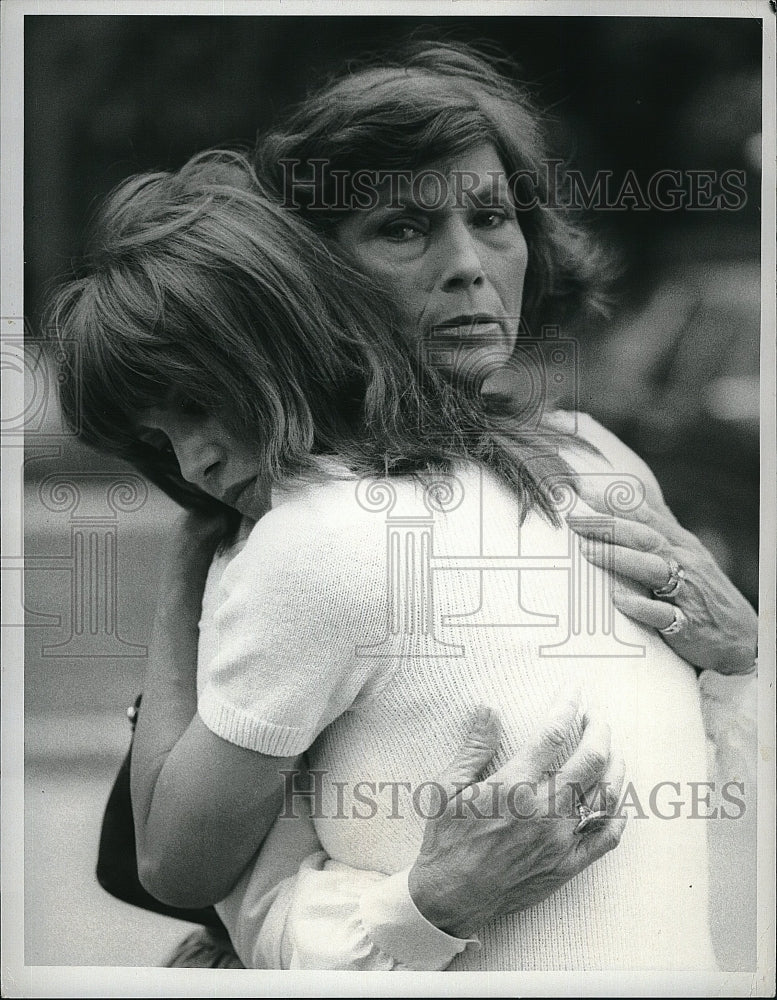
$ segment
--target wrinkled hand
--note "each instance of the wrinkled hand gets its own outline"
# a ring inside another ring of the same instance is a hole
[[[687,624],[678,634],[661,636],[677,653],[694,666],[727,674],[743,674],[753,671],[758,639],[758,620],[754,609],[720,569],[710,553],[695,536],[681,527],[667,508],[660,511],[643,504],[626,517],[612,516],[599,496],[583,487],[568,526],[581,535],[581,551],[587,560],[641,586],[645,590],[639,594],[620,586],[613,594],[613,602],[620,611],[639,622],[660,630],[671,624],[674,619],[673,605],[678,606],[687,618]],[[665,598],[655,597],[652,590],[668,584],[670,557],[684,569],[685,577],[675,595]],[[595,524],[595,514],[608,514],[608,522],[600,527]],[[575,516],[586,516],[584,522],[576,523]],[[614,536],[614,545],[606,540]]]
[[[493,918],[525,909],[547,898],[585,868],[619,844],[626,818],[602,818],[575,833],[580,817],[576,811],[578,790],[583,789],[592,808],[604,808],[613,817],[626,770],[621,757],[612,747],[609,726],[594,715],[580,719],[577,695],[555,705],[542,727],[515,758],[482,783],[473,782],[493,756],[501,734],[497,717],[487,709],[481,710],[464,746],[438,783],[449,797],[441,816],[427,820],[421,849],[409,875],[410,893],[418,909],[432,923],[455,936],[465,937]],[[557,772],[558,761],[566,746],[573,748]],[[594,789],[604,790],[604,796],[593,795]],[[434,816],[441,810],[431,808],[427,814]]]

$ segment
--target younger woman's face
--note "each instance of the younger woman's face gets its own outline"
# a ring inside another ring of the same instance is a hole
[[[472,376],[478,368],[483,374],[503,366],[513,352],[518,334],[528,251],[507,187],[504,167],[494,146],[485,142],[449,161],[435,163],[381,191],[377,207],[353,211],[338,228],[338,239],[360,269],[379,282],[394,299],[406,323],[406,334],[426,356],[426,360],[452,373],[454,369]]]
[[[260,518],[267,508],[267,490],[258,480],[260,465],[257,450],[232,435],[217,417],[189,408],[170,405],[146,410],[139,417],[138,433],[141,439],[162,451],[171,450],[177,461],[182,477],[216,499],[254,519]]]

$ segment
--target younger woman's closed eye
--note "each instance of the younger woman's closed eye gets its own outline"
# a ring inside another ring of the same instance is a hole
[[[193,417],[205,417],[209,414],[204,406],[197,400],[183,392],[177,392],[171,395],[168,404],[169,408],[174,410],[181,415]]]
[[[139,437],[142,442],[152,448],[162,456],[176,461],[175,451],[169,438],[162,431],[148,429],[140,432]]]

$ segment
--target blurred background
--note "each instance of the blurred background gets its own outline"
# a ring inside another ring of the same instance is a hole
[[[590,211],[589,222],[623,266],[610,319],[573,332],[579,342],[578,403],[633,447],[654,470],[678,519],[699,536],[755,606],[758,588],[761,36],[759,20],[702,18],[498,17],[474,18],[287,16],[210,17],[26,16],[25,21],[25,102],[26,524],[26,586],[21,602],[26,623],[26,964],[158,965],[187,925],[134,911],[103,893],[93,878],[100,814],[130,735],[123,711],[139,690],[154,601],[160,546],[174,506],[131,472],[82,448],[62,428],[53,398],[54,375],[37,341],[42,304],[54,282],[69,275],[93,204],[129,173],[176,167],[201,148],[250,143],[306,91],[350,59],[394,47],[409,36],[496,43],[517,61],[548,116],[553,149],[590,179],[605,169],[619,181],[631,170],[643,191],[657,170],[689,171],[743,171],[743,196],[735,209]]]

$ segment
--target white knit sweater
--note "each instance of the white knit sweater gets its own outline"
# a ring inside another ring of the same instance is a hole
[[[396,502],[390,512],[373,510],[383,485],[336,481],[275,496],[273,510],[255,527],[242,550],[223,571],[216,612],[205,611],[202,626],[199,712],[207,725],[223,739],[269,754],[288,755],[310,748],[311,767],[323,771],[315,830],[332,858],[359,868],[395,873],[411,864],[420,846],[425,807],[416,790],[456,754],[476,704],[488,704],[498,710],[505,734],[493,770],[516,753],[564,683],[580,682],[586,702],[603,708],[624,750],[632,793],[626,812],[631,817],[620,846],[539,906],[493,922],[478,932],[483,947],[457,956],[451,969],[714,969],[707,920],[707,845],[704,819],[690,818],[692,783],[706,781],[705,749],[695,672],[653,632],[610,610],[603,572],[577,560],[575,535],[531,514],[521,526],[515,497],[489,473],[472,465],[456,469],[457,506],[430,513],[421,483],[392,479]],[[581,470],[599,474],[609,467],[585,454],[575,460]],[[496,570],[488,558],[518,556],[535,561]],[[664,819],[671,800],[684,801],[679,819]],[[418,570],[412,583],[407,575],[411,563]]]

